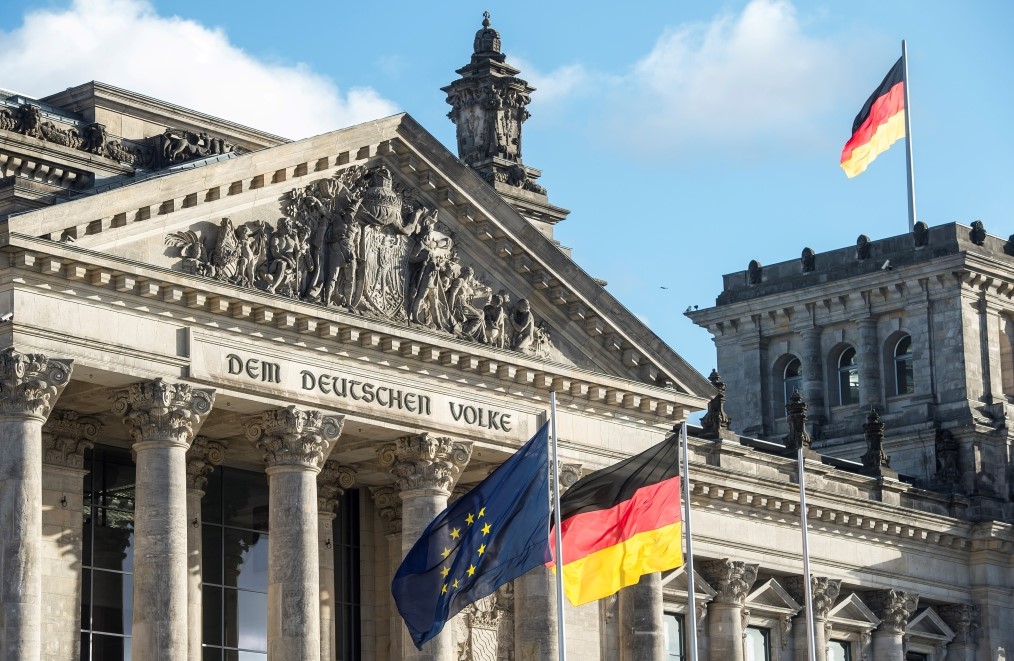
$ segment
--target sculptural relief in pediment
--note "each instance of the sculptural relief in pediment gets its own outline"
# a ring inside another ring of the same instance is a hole
[[[280,203],[281,216],[274,224],[260,219],[237,224],[224,217],[217,229],[174,232],[165,236],[165,244],[178,250],[185,271],[230,283],[367,316],[425,327],[477,343],[539,357],[561,358],[559,351],[554,347],[546,324],[536,319],[526,298],[514,299],[510,292],[460,257],[453,232],[440,221],[438,209],[427,205],[415,190],[394,180],[388,168],[353,165],[329,177],[288,192]]]

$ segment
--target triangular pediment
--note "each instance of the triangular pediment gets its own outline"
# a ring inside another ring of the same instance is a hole
[[[674,592],[678,595],[687,595],[689,591],[689,583],[686,565],[683,565],[662,576],[662,585],[665,590]],[[717,593],[703,577],[696,571],[694,573],[694,591],[695,595],[704,597],[708,600],[712,599]]]
[[[748,608],[759,611],[793,615],[803,609],[780,584],[772,577],[756,589],[747,597],[746,602]]]
[[[906,634],[945,642],[949,642],[955,637],[955,633],[931,607],[926,607],[917,612],[910,620],[906,628]]]
[[[843,625],[863,629],[872,629],[880,624],[880,620],[855,593],[851,593],[831,608],[828,614],[828,621],[835,625]]]
[[[209,281],[257,296],[282,297],[296,303],[329,307],[377,322],[428,333],[452,346],[478,345],[520,356],[673,390],[701,403],[712,392],[709,384],[513,207],[406,115],[401,115],[235,157],[191,163],[185,168],[8,219],[10,233],[74,242],[74,247],[125,260],[137,266],[171,270],[193,278],[196,286]],[[561,385],[572,391],[586,386],[575,380]]]

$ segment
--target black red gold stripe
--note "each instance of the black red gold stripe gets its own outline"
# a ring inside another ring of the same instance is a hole
[[[874,159],[896,141],[905,135],[904,113],[905,109],[904,76],[904,62],[900,58],[866,102],[853,122],[853,134],[842,150],[841,165],[850,178],[864,171]]]

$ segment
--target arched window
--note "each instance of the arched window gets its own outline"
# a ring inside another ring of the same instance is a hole
[[[852,347],[847,347],[840,354],[837,367],[838,381],[839,404],[844,406],[859,403],[859,384],[858,367],[856,361],[856,350]]]
[[[787,405],[790,401],[794,390],[802,390],[802,372],[801,363],[798,358],[792,358],[787,364],[783,373],[783,382],[784,404]],[[784,409],[781,414],[784,415]]]
[[[895,383],[895,394],[899,395],[912,394],[914,390],[911,337],[905,334],[897,343],[894,349],[893,356]]]

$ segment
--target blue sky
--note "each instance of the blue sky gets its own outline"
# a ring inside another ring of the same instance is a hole
[[[863,174],[848,181],[837,164],[855,113],[900,54],[900,39],[908,39],[918,216],[930,224],[982,220],[991,235],[1014,233],[1014,155],[1013,3],[1002,1],[792,2],[777,0],[698,2],[664,0],[621,3],[478,2],[256,3],[227,0],[86,0],[24,4],[5,1],[0,18],[0,87],[41,96],[93,78],[296,139],[399,111],[407,111],[452,149],[454,132],[440,88],[455,79],[454,70],[467,63],[483,10],[490,10],[508,58],[537,89],[524,131],[525,164],[541,169],[552,202],[573,212],[556,233],[587,273],[608,281],[610,291],[706,376],[716,360],[710,337],[681,314],[688,305],[713,306],[724,273],[743,270],[752,258],[766,264],[797,258],[807,245],[818,252],[853,244],[860,233],[879,238],[907,232],[904,150],[899,142]]]

